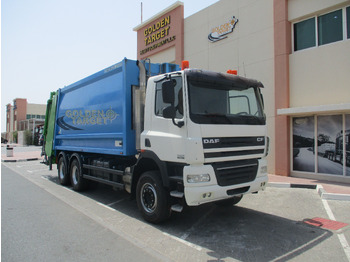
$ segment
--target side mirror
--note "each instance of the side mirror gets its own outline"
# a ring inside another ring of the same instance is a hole
[[[163,117],[167,119],[174,119],[176,116],[176,108],[172,105],[169,106],[163,109]]]
[[[163,102],[169,104],[173,105],[175,101],[174,87],[176,86],[176,80],[172,79],[165,81],[162,84],[162,92]]]
[[[176,113],[176,109],[172,104],[164,109],[163,110],[163,117],[167,119],[172,119],[173,124],[178,127],[181,128],[183,125],[184,127],[184,121],[181,121],[175,122]]]

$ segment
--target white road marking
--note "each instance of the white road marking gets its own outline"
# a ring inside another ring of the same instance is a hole
[[[284,261],[288,260],[288,257],[292,255],[293,258],[293,254],[296,254],[301,251],[302,253],[302,250],[308,249],[309,245],[311,247],[315,244],[313,243],[318,243],[318,241],[324,237],[329,233],[325,232],[324,233],[311,241],[306,243],[295,249],[291,251],[286,253],[281,256],[274,259],[271,261]]]
[[[120,200],[113,202],[109,204],[106,205],[110,207],[112,206],[119,203],[124,201],[126,199],[120,199]]]
[[[188,246],[197,250],[197,251],[201,251],[202,249],[202,247],[189,242],[181,238],[179,238],[175,236],[169,234],[165,232],[163,232],[164,235],[169,237]]]
[[[348,260],[350,262],[350,248],[349,244],[346,239],[344,234],[343,233],[339,233],[338,235],[337,233],[338,238]],[[327,201],[328,200],[322,199],[322,202],[325,209],[329,218],[330,219],[336,221],[336,219]]]
[[[30,173],[35,173],[45,171],[46,173],[46,170],[41,169],[38,169],[34,170],[25,170]]]
[[[106,208],[112,211],[116,211],[116,210],[107,205],[101,203],[96,201],[97,204]]]

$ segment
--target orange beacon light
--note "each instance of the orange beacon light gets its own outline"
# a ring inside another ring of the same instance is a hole
[[[237,75],[237,70],[227,70],[227,73],[230,74]]]
[[[187,68],[189,68],[189,61],[185,60],[183,62],[182,60],[181,70],[183,70]]]

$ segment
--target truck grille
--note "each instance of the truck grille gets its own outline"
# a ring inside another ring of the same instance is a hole
[[[249,159],[247,160],[243,160],[224,162],[220,162],[212,164],[214,168],[218,184],[221,186],[228,186],[233,185],[250,182],[256,178],[258,166],[258,159]]]
[[[233,151],[216,152],[208,153],[204,153],[204,157],[206,158],[210,158],[227,157],[238,156],[249,155],[258,154],[262,154],[264,153],[264,149],[260,149],[256,150],[251,150]]]
[[[249,156],[246,158],[253,158],[262,157],[265,151],[265,136],[254,136],[252,137],[231,137],[209,138],[203,138],[202,140],[204,152],[204,157],[206,160],[206,162],[221,161],[229,160],[233,160],[238,157],[245,156]]]
[[[203,138],[203,145],[204,149],[217,148],[237,147],[256,146],[264,146],[265,144],[265,138],[264,136],[260,136],[258,137],[231,137],[211,138]]]

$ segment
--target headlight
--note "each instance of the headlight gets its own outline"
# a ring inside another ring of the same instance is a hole
[[[195,183],[208,182],[210,181],[210,177],[209,174],[199,174],[197,175],[187,175],[187,182],[190,183]]]

